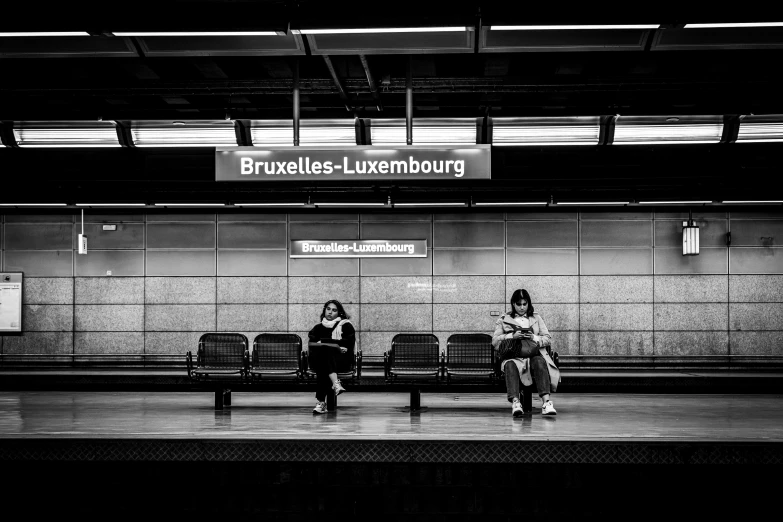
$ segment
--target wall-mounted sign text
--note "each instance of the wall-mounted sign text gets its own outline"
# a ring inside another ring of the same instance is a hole
[[[249,147],[220,147],[216,149],[216,181],[346,181],[369,180],[433,180],[490,179],[490,145],[485,145],[455,147],[449,146],[433,148],[412,146],[404,147],[358,146],[349,149],[306,147],[267,148]]]
[[[290,258],[345,258],[384,257],[399,257],[410,258],[427,256],[427,249],[426,240],[293,240],[291,244]]]

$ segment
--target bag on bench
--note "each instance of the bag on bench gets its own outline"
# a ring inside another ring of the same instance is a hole
[[[502,341],[498,348],[498,356],[501,363],[509,359],[522,358],[529,358],[534,354],[539,352],[539,346],[531,339],[507,339]]]

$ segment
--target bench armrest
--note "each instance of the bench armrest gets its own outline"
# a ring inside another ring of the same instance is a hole
[[[355,366],[357,374],[357,378],[360,378],[361,376],[362,354],[362,350],[358,350],[355,355]]]
[[[193,364],[192,355],[191,351],[187,351],[186,356],[186,361],[188,377],[192,379]]]

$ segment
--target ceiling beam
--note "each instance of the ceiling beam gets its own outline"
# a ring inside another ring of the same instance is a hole
[[[327,55],[323,55],[323,59],[327,67],[340,97],[345,106],[347,111],[354,112],[354,109],[351,104],[349,98],[337,73],[329,56]]]
[[[374,101],[376,105],[376,109],[379,111],[383,111],[383,106],[380,98],[380,94],[378,90],[376,85],[367,60],[366,56],[360,54],[359,57],[363,67],[371,92]]]

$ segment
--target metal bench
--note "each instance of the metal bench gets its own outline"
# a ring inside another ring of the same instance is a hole
[[[248,374],[250,382],[261,380],[265,378],[291,377],[302,380],[306,369],[302,348],[302,340],[299,335],[287,333],[263,333],[256,336],[253,342],[253,348],[250,368]]]
[[[246,336],[238,333],[206,333],[199,338],[195,367],[191,351],[187,351],[186,358],[189,378],[198,381],[205,381],[209,380],[224,384],[234,381],[240,383],[245,380],[249,369],[249,344]],[[231,405],[231,390],[223,385],[215,390],[215,409],[222,409],[224,405]]]
[[[492,339],[491,335],[480,333],[473,333],[469,334],[453,334],[448,338],[444,369],[446,383],[450,384],[453,376],[456,379],[466,379],[492,382],[499,377],[496,353],[491,343]]]
[[[394,336],[390,350],[384,353],[384,375],[386,382],[390,384],[405,381],[411,384],[410,410],[421,410],[421,389],[414,384],[433,379],[436,385],[440,384],[443,371],[443,360],[444,354],[440,351],[438,338],[432,334],[410,333],[402,333]]]

